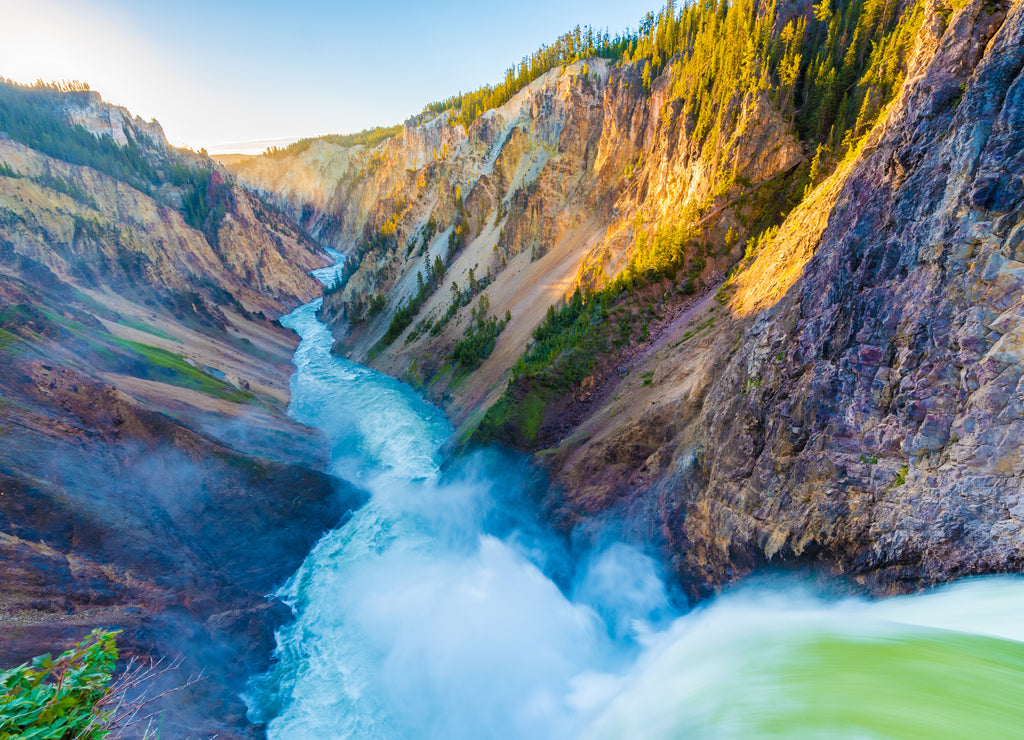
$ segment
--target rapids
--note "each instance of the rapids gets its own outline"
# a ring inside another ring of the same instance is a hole
[[[302,337],[295,356],[290,412],[298,421],[320,428],[331,442],[333,473],[366,489],[371,498],[349,521],[323,538],[278,595],[293,609],[296,620],[279,631],[273,669],[252,679],[246,698],[253,720],[267,723],[271,740],[328,740],[334,738],[909,738],[1024,737],[1024,580],[1014,577],[977,579],[914,596],[880,600],[823,598],[793,579],[743,587],[689,611],[672,599],[654,559],[618,543],[575,561],[534,517],[530,504],[531,472],[524,459],[492,450],[445,460],[441,450],[452,431],[442,414],[398,381],[330,354],[331,334],[316,318],[318,300],[281,319]],[[319,277],[327,283],[335,274],[329,267]]]

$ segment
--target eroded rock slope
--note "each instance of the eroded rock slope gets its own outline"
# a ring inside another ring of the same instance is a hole
[[[1024,147],[1019,121],[1024,105],[1024,6],[972,3],[954,14],[930,6],[903,91],[855,161],[845,165],[795,212],[752,264],[729,282],[716,327],[686,343],[686,352],[669,351],[679,329],[636,370],[651,370],[650,410],[606,409],[606,416],[562,447],[557,457],[565,495],[554,503],[571,522],[585,522],[606,511],[618,511],[642,538],[664,538],[679,576],[699,595],[770,564],[823,566],[881,591],[900,591],[969,574],[1020,570],[1022,553],[1019,419],[1021,358],[1016,349],[1022,291],[1019,237],[1024,192],[1018,171]],[[713,305],[688,323],[691,328],[714,316]],[[626,388],[624,398],[638,400],[637,389]]]

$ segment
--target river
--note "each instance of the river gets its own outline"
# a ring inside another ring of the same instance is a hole
[[[290,413],[300,422],[320,428],[330,441],[333,473],[368,490],[371,499],[342,526],[326,534],[278,595],[294,610],[295,621],[280,630],[272,671],[252,679],[246,698],[253,720],[267,722],[270,740],[329,740],[336,738],[554,739],[575,738],[1024,738],[1024,580],[1010,576],[966,581],[920,595],[882,600],[824,598],[793,578],[745,586],[690,610],[671,600],[656,560],[618,543],[575,561],[535,517],[528,502],[532,476],[524,458],[491,450],[445,460],[441,450],[452,431],[442,413],[398,381],[330,354],[331,335],[315,316],[318,300],[281,319],[302,337],[295,356]]]

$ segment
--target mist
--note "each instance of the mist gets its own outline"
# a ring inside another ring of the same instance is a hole
[[[641,638],[672,611],[654,560],[620,544],[590,559],[579,574],[572,573],[569,553],[514,500],[526,482],[514,462],[497,452],[480,452],[460,461],[433,480],[402,481],[389,474],[372,484],[373,498],[346,526],[326,535],[280,595],[296,612],[298,620],[279,635],[280,662],[275,672],[258,681],[251,697],[252,704],[281,710],[270,724],[270,737],[571,737],[604,694],[593,690],[598,674],[621,669],[639,649]],[[575,581],[568,594],[549,575]]]

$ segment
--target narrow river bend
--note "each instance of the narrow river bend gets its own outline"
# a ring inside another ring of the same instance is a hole
[[[281,319],[302,337],[296,354],[290,413],[300,422],[320,428],[331,442],[333,473],[370,491],[371,499],[344,525],[326,535],[279,594],[295,612],[295,621],[279,631],[275,666],[252,680],[247,698],[253,720],[267,722],[271,740],[330,740],[336,738],[552,739],[579,738],[906,738],[1024,737],[1024,581],[1013,576],[968,581],[923,595],[882,600],[824,600],[793,581],[742,588],[683,614],[671,604],[656,561],[619,544],[575,562],[534,518],[526,500],[527,470],[523,459],[490,451],[443,461],[440,451],[451,431],[443,415],[404,384],[330,354],[331,334],[316,318],[317,300]]]

